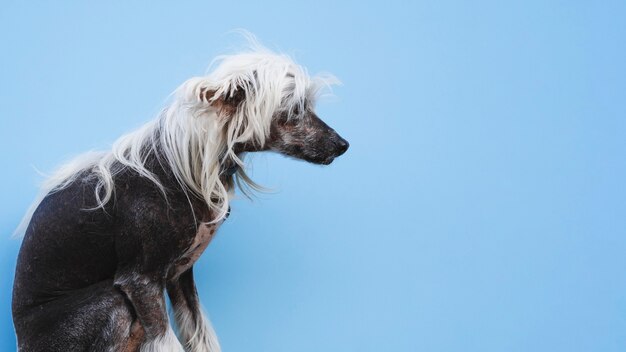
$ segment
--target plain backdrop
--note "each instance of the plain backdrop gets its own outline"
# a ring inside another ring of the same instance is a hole
[[[198,289],[225,351],[317,352],[322,351],[624,351],[626,347],[626,1],[329,1],[291,2],[266,1],[102,2],[23,2],[5,0],[0,7],[0,351],[16,349],[10,313],[11,286],[19,241],[9,237],[37,191],[38,171],[50,172],[63,161],[85,150],[107,148],[116,138],[156,116],[170,92],[187,78],[204,73],[212,58],[241,46],[242,40],[230,30],[247,28],[269,47],[288,53],[312,72],[332,72],[344,83],[318,105],[318,114],[352,143],[349,152],[327,168],[266,154],[249,160],[255,180],[274,190],[251,201],[242,198],[233,202],[233,213],[196,266]]]

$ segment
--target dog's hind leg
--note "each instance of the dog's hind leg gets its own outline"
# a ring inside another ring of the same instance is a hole
[[[129,352],[137,352],[144,340],[145,332],[134,311],[131,304],[127,301],[122,293],[118,291],[113,303],[109,312],[108,321],[105,328],[101,332],[97,338],[92,348],[94,350]]]
[[[199,352],[220,352],[220,347],[214,331],[210,323],[203,313],[195,285],[194,281],[192,267],[175,279],[168,282],[167,287],[167,292],[170,298],[180,336],[188,351]]]
[[[131,307],[127,303],[123,295],[113,287],[112,281],[103,281],[85,288],[68,293],[33,307],[22,315],[16,317],[16,332],[18,333],[19,351],[23,352],[54,351],[93,351],[104,352],[115,351],[136,352],[143,339],[143,330],[136,319]]]

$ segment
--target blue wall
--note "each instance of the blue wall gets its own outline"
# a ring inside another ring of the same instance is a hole
[[[0,351],[15,349],[9,306],[14,263],[19,243],[9,235],[36,193],[37,169],[48,172],[65,159],[91,148],[106,148],[115,138],[155,116],[169,92],[188,77],[203,73],[211,59],[241,41],[227,31],[241,27],[249,29],[270,47],[287,50],[312,72],[331,71],[344,82],[333,99],[320,103],[319,113],[352,143],[349,152],[329,167],[318,167],[272,155],[260,155],[252,160],[256,180],[276,190],[252,202],[242,199],[233,204],[233,214],[196,267],[201,296],[226,351],[623,351],[626,347],[626,160],[626,1],[415,1],[282,3],[269,1],[168,4],[115,2],[67,5],[5,1],[0,10],[0,164],[4,166],[0,181]]]

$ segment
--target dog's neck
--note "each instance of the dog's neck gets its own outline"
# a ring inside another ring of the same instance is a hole
[[[220,177],[224,177],[229,178],[233,176],[237,171],[239,169],[239,165],[238,165],[234,162],[230,161],[232,162],[223,163],[220,169]]]

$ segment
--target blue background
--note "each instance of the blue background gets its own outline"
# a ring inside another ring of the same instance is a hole
[[[241,44],[242,40],[228,31],[242,27],[256,34],[267,46],[287,51],[312,72],[330,71],[343,81],[332,99],[321,102],[318,113],[352,143],[349,152],[329,167],[315,166],[273,155],[258,155],[252,161],[254,179],[276,190],[252,202],[242,199],[233,203],[233,214],[197,265],[199,290],[225,351],[620,351],[626,350],[626,1],[353,1],[277,2],[217,2],[70,4],[4,1],[0,10],[0,166],[0,234],[0,351],[15,349],[10,312],[10,293],[18,242],[9,236],[35,194],[39,177],[32,166],[45,172],[79,152],[108,147],[114,139],[155,116],[169,93],[185,79],[203,73],[212,58]]]

